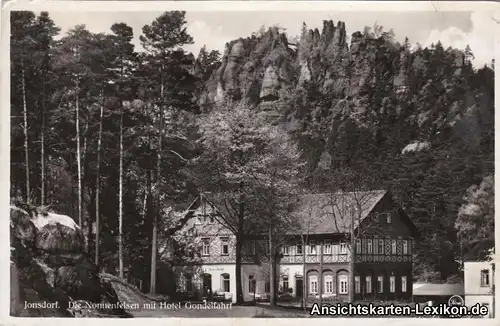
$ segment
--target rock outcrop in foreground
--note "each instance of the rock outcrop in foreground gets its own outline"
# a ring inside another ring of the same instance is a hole
[[[20,204],[16,204],[10,208],[11,260],[11,316],[28,317],[104,317],[108,316],[125,317],[129,314],[124,310],[112,285],[108,279],[99,277],[97,269],[84,251],[84,236],[82,231],[69,216],[61,215]],[[102,309],[91,310],[71,308],[71,304],[76,302],[83,304],[87,302],[108,304]],[[37,304],[47,304],[58,302],[56,307],[25,308]]]

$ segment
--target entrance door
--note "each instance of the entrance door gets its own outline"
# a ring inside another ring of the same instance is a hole
[[[203,274],[202,278],[203,288],[203,296],[205,297],[209,297],[212,293],[212,279],[211,274]]]
[[[295,281],[296,297],[302,297],[303,293],[303,279],[301,278],[296,278]]]

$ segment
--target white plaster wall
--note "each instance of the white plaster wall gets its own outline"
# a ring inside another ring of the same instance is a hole
[[[464,262],[464,288],[465,296],[490,295],[492,294],[492,285],[494,281],[493,268],[491,262]],[[489,287],[481,287],[481,271],[486,269],[489,270]]]
[[[303,265],[299,264],[282,264],[280,267],[280,275],[283,276],[285,275],[288,276],[289,288],[293,289],[293,295],[297,294],[296,293],[295,282],[295,276],[303,276]],[[280,286],[282,286],[282,277],[280,277]]]
[[[493,296],[491,295],[466,295],[465,298],[465,305],[469,307],[470,307],[477,304],[484,305],[488,305],[490,315],[491,313],[492,315],[493,303]]]
[[[222,289],[222,277],[221,275],[225,273],[229,274],[230,280],[230,291],[232,294],[232,299],[233,303],[236,302],[236,285],[235,264],[218,264],[216,265],[202,265],[202,269],[203,273],[207,273],[211,274],[212,278],[212,289],[214,292]]]
[[[465,302],[466,306],[472,306],[476,304],[487,304],[491,314],[493,307],[493,290],[492,286],[495,279],[493,272],[493,262],[464,262],[464,282]],[[489,286],[487,287],[481,286],[481,271],[486,269],[489,270]]]

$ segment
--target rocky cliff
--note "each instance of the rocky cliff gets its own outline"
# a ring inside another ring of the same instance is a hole
[[[285,34],[280,32],[277,27],[271,27],[265,34],[260,37],[241,38],[227,43],[219,69],[215,72],[207,85],[207,90],[202,99],[202,103],[216,102],[221,100],[229,94],[238,98],[245,97],[256,103],[275,101],[283,98],[288,92],[293,91],[307,82],[319,85],[322,91],[328,92],[337,97],[354,96],[359,93],[365,84],[377,82],[370,75],[376,60],[380,58],[380,45],[384,43],[383,39],[374,39],[363,36],[359,31],[353,34],[349,46],[346,36],[346,25],[342,22],[335,23],[331,21],[323,21],[323,28],[321,32],[317,29],[305,31],[301,37],[299,44],[290,44]]]
[[[102,279],[98,276],[97,269],[84,251],[84,237],[82,231],[70,217],[40,210],[26,205],[18,204],[10,208],[11,226],[11,315],[23,317],[53,316],[57,317],[86,316],[90,317],[115,316],[128,316],[124,309],[117,306],[120,302],[111,282],[107,279]],[[77,309],[70,304],[76,302],[107,303],[109,308],[93,310]],[[55,306],[36,306],[36,304],[58,304]]]
[[[262,35],[237,39],[226,44],[221,65],[211,76],[200,99],[202,105],[215,104],[228,98],[235,100],[246,99],[259,110],[265,110],[287,121],[287,129],[307,139],[305,147],[314,147],[320,151],[339,152],[339,144],[341,134],[353,133],[353,128],[361,128],[372,136],[371,143],[387,141],[391,128],[400,134],[390,144],[399,154],[406,145],[414,142],[435,140],[440,135],[453,133],[465,136],[459,128],[475,119],[486,120],[491,118],[492,112],[479,109],[478,96],[484,96],[484,88],[480,90],[472,86],[475,72],[462,51],[444,48],[439,44],[430,48],[411,51],[408,43],[403,44],[397,43],[391,33],[354,32],[349,43],[346,36],[346,25],[342,22],[324,21],[322,30],[303,30],[299,43],[291,44],[284,33],[274,26]],[[478,131],[470,129],[466,132],[477,133],[468,138],[479,137]],[[492,102],[492,96],[486,94],[484,101]],[[481,74],[490,76],[490,70],[483,70]],[[317,161],[321,153],[315,153],[313,161]]]

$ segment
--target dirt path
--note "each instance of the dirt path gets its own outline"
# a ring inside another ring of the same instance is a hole
[[[181,309],[158,309],[146,311],[147,310],[139,311],[131,311],[130,313],[136,318],[148,317],[159,318],[176,317],[199,318],[246,318],[263,317],[286,318],[303,317],[309,317],[307,316],[296,312],[288,311],[280,311],[264,307],[254,306],[233,306],[229,309],[205,309],[187,308],[181,304]]]

